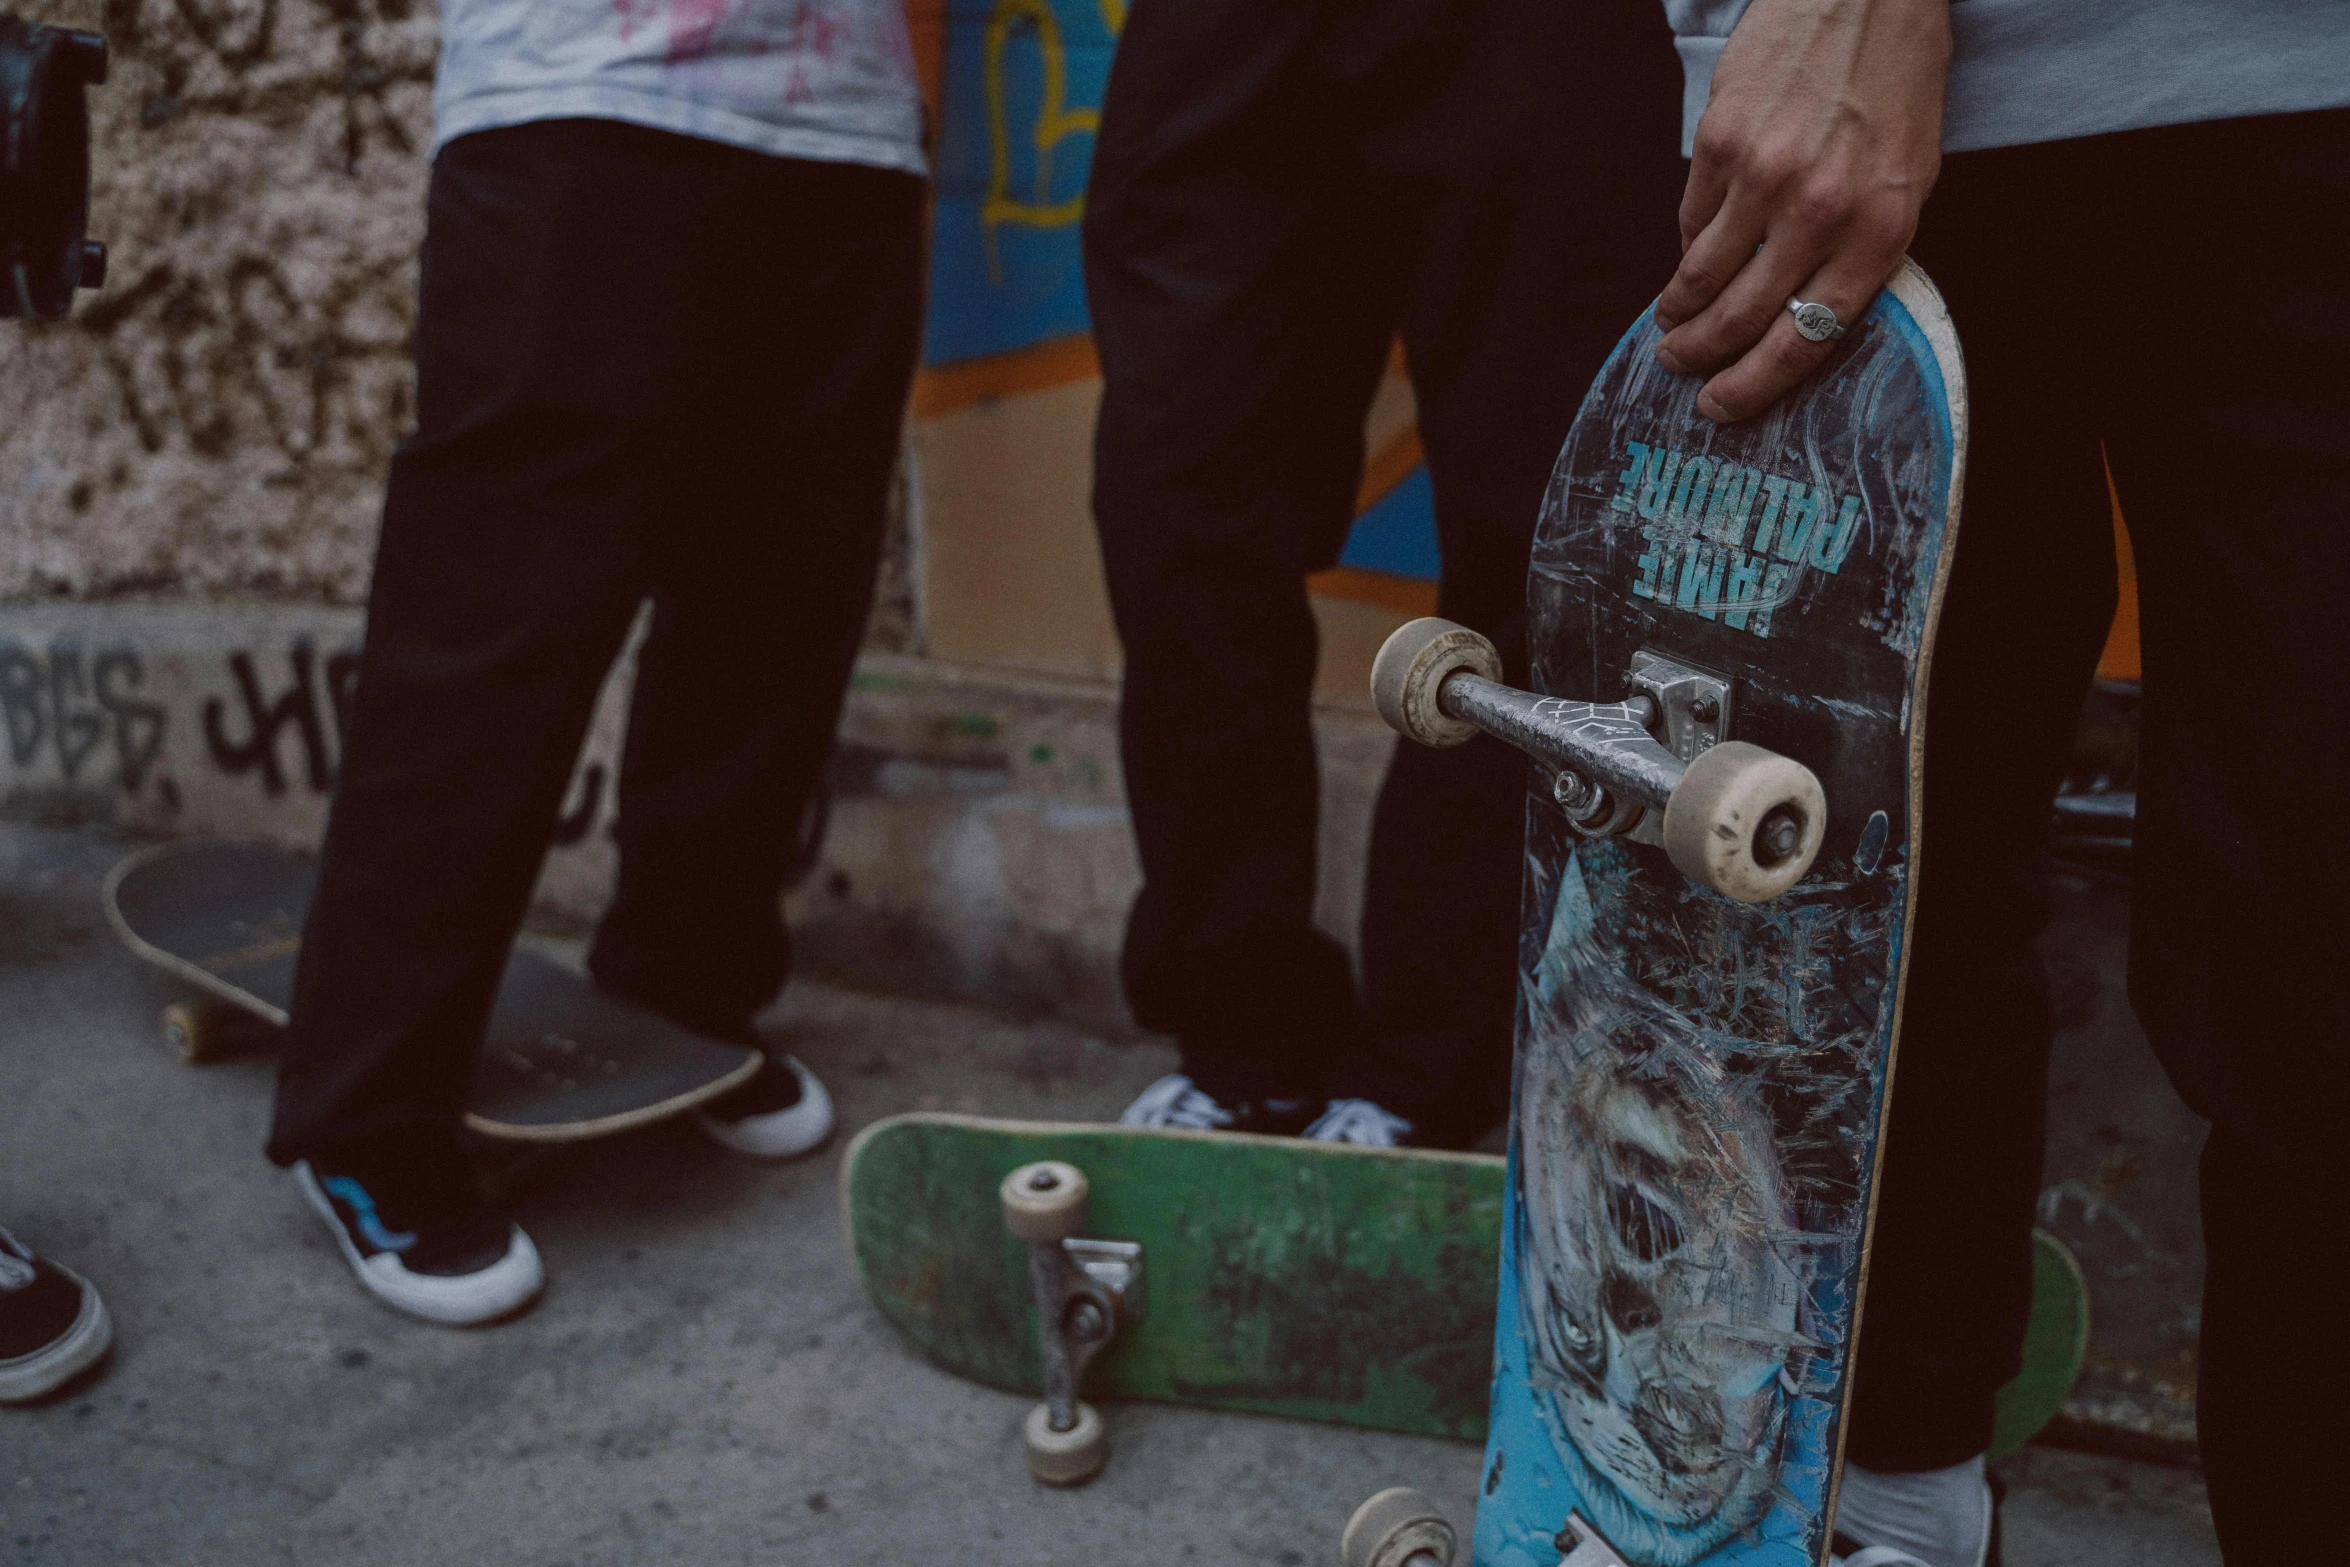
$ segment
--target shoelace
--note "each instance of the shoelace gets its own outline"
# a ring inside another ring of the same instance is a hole
[[[32,1284],[36,1276],[32,1253],[4,1228],[0,1228],[0,1289],[14,1290],[25,1288]]]
[[[1215,1130],[1231,1125],[1232,1114],[1183,1074],[1170,1074],[1151,1085],[1121,1114],[1120,1124],[1134,1127]]]
[[[1310,1140],[1380,1147],[1397,1147],[1411,1131],[1414,1124],[1365,1098],[1335,1099],[1305,1134]]]

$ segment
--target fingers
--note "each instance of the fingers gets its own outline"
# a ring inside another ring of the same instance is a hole
[[[1669,333],[1706,311],[1735,280],[1763,241],[1768,206],[1752,200],[1713,198],[1714,206],[1704,222],[1692,233],[1692,214],[1702,206],[1695,166],[1683,207],[1684,257],[1656,305],[1657,326]]]
[[[1899,256],[1879,273],[1859,257],[1843,253],[1793,287],[1778,294],[1775,315],[1736,360],[1709,380],[1697,398],[1698,411],[1717,422],[1735,422],[1760,414],[1816,372],[1837,348],[1837,339],[1809,342],[1798,330],[1786,303],[1791,296],[1827,305],[1847,331],[1857,325],[1885,279],[1899,263]]]

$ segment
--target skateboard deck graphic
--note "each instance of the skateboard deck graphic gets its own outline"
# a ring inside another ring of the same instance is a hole
[[[1490,1388],[1492,1289],[1501,1225],[1503,1160],[1489,1156],[1359,1148],[1256,1136],[908,1114],[869,1126],[848,1149],[842,1184],[845,1222],[864,1290],[886,1317],[943,1369],[1010,1391],[1038,1392],[1043,1375],[1026,1246],[1004,1228],[997,1187],[1014,1169],[1042,1160],[1063,1160],[1083,1171],[1092,1192],[1084,1236],[1140,1243],[1139,1282],[1120,1307],[1115,1331],[1083,1377],[1086,1396],[1124,1396],[1466,1439],[1482,1434]]]
[[[1541,694],[1607,701],[1625,690],[1637,655],[1658,653],[1727,682],[1717,739],[1748,742],[1809,767],[1827,801],[1818,852],[1800,881],[1769,901],[1739,902],[1707,890],[1636,835],[1583,836],[1561,811],[1544,776],[1531,803],[1520,952],[1521,998],[1491,1426],[1473,1549],[1478,1567],[1553,1567],[1592,1535],[1636,1567],[1786,1567],[1825,1562],[1885,1105],[1897,1043],[1904,946],[1921,836],[1916,811],[1932,633],[1957,529],[1965,437],[1963,373],[1946,313],[1924,274],[1906,265],[1819,375],[1770,415],[1723,427],[1696,413],[1698,382],[1657,368],[1653,319],[1637,323],[1588,393],[1556,468],[1534,544],[1529,599],[1534,685]]]
[[[677,1114],[745,1082],[758,1070],[758,1052],[697,1034],[602,993],[581,975],[536,952],[518,948],[509,957],[471,1083],[465,1125],[483,1136],[518,1142],[569,1142],[607,1135]],[[284,1027],[315,874],[311,866],[280,850],[253,844],[168,844],[136,853],[117,865],[105,884],[105,907],[117,934],[135,954],[214,1000],[275,1026]],[[166,1012],[166,1028],[192,1060],[203,1057],[204,1014],[175,1006]]]

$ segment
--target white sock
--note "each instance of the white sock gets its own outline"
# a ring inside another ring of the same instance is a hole
[[[1985,1458],[1980,1455],[1945,1469],[1892,1474],[1846,1463],[1833,1529],[1859,1547],[1886,1546],[1908,1552],[1933,1567],[1984,1567],[1988,1551],[1994,1506],[1985,1470]]]

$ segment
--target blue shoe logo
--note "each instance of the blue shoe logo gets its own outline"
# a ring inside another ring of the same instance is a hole
[[[391,1232],[383,1225],[371,1196],[359,1182],[349,1177],[331,1177],[324,1184],[325,1190],[350,1208],[354,1214],[356,1227],[369,1244],[381,1250],[399,1252],[414,1245],[418,1237],[412,1232]]]

